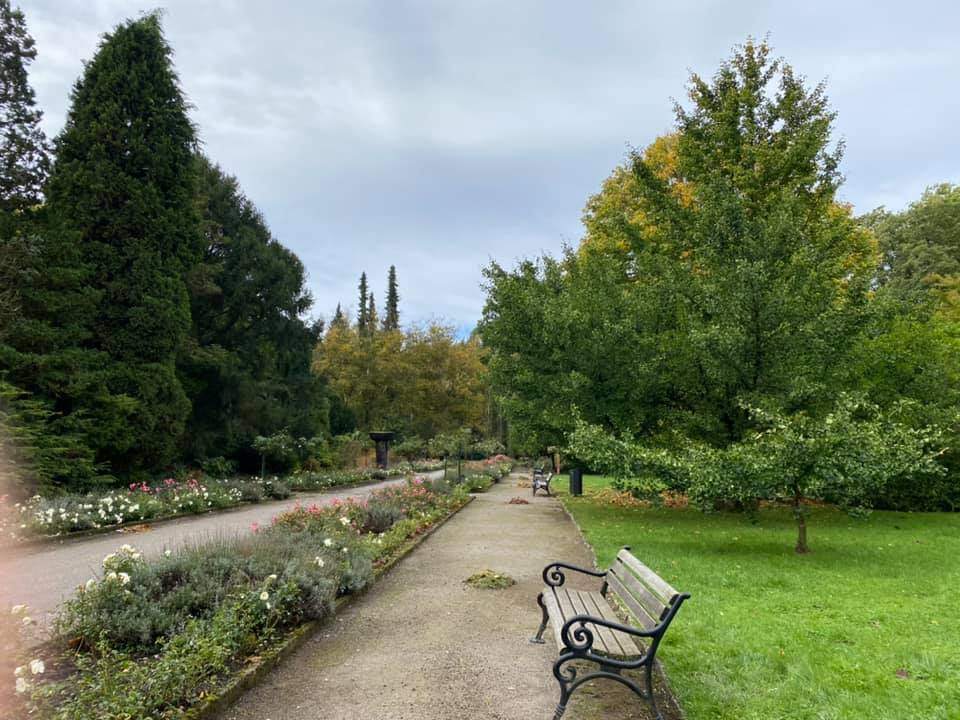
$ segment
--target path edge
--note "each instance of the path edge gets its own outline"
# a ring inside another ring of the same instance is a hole
[[[408,540],[391,560],[374,570],[373,580],[358,592],[338,598],[334,605],[334,612],[324,619],[309,622],[293,630],[288,637],[264,653],[256,663],[239,671],[216,696],[212,696],[204,703],[188,710],[184,715],[185,720],[213,720],[235,703],[243,694],[257,685],[286,659],[316,635],[318,631],[334,620],[345,607],[363,596],[397,564],[476,499],[470,494],[465,502],[423,533]]]

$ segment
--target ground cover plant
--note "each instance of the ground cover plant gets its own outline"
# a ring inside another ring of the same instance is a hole
[[[149,560],[129,544],[104,558],[102,572],[88,581],[65,603],[56,620],[54,638],[39,657],[23,657],[11,676],[18,695],[35,717],[59,720],[179,718],[204,698],[216,693],[230,673],[269,649],[303,623],[328,617],[334,610],[336,598],[359,591],[371,581],[375,567],[388,563],[404,545],[466,502],[466,492],[443,483],[418,479],[376,491],[367,499],[335,502],[325,506],[300,506],[240,540],[216,541]],[[30,673],[32,659],[43,663],[42,673]]]
[[[610,486],[610,479],[586,476],[584,498],[564,496],[564,502],[596,552],[599,566],[607,567],[621,545],[630,545],[635,553],[676,588],[693,593],[664,642],[661,655],[672,684],[689,717],[740,720],[853,718],[955,720],[960,703],[960,631],[954,621],[960,601],[960,514],[874,511],[868,518],[854,518],[830,506],[814,506],[809,511],[818,528],[817,543],[810,555],[797,556],[789,545],[796,531],[790,508],[771,508],[752,522],[741,513],[714,512],[706,515],[692,508],[612,504],[594,493]]]

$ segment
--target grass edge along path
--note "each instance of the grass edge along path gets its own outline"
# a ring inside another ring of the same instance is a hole
[[[927,720],[960,720],[960,628],[956,623],[960,592],[960,514],[877,512],[867,519],[854,519],[831,507],[814,508],[811,520],[811,555],[798,557],[793,551],[794,523],[788,510],[762,509],[756,525],[737,512],[705,514],[691,508],[651,508],[590,497],[608,484],[604,478],[584,477],[585,497],[570,497],[561,480],[559,497],[604,567],[622,545],[630,545],[639,558],[680,590],[693,593],[663,641],[660,656],[669,671],[670,684],[689,717],[698,720],[838,720],[842,719],[899,720],[909,717]]]

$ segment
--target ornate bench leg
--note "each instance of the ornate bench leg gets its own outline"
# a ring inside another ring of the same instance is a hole
[[[546,607],[543,601],[543,593],[538,593],[537,602],[541,609],[542,613],[542,621],[536,634],[535,637],[531,638],[530,642],[538,644],[542,644],[545,642],[542,637],[548,623],[549,619]]]
[[[662,716],[657,706],[655,697],[652,674],[652,663],[648,663],[645,668],[645,672],[647,689],[647,696],[651,711],[652,717],[658,720],[662,720]]]
[[[560,696],[559,701],[554,713],[553,720],[560,720],[565,712],[567,703],[572,692],[571,685],[577,676],[577,668],[570,666],[563,668],[562,666],[573,659],[573,655],[561,655],[554,664],[553,672],[560,686]]]

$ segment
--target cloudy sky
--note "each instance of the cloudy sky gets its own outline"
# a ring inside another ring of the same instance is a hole
[[[769,35],[774,48],[813,82],[826,78],[832,103],[839,114],[836,134],[847,142],[843,196],[862,212],[879,205],[901,209],[933,182],[960,181],[960,145],[956,140],[960,102],[954,81],[960,74],[960,8],[947,0],[756,2],[563,0],[166,0],[164,26],[207,153],[238,179],[280,240],[297,252],[307,267],[317,315],[329,315],[338,301],[353,305],[360,271],[367,271],[381,306],[388,265],[397,264],[405,321],[439,317],[467,329],[477,321],[483,302],[479,269],[492,258],[505,264],[579,240],[581,208],[630,146],[643,146],[672,126],[671,98],[682,98],[689,70],[709,75],[744,37]],[[51,136],[62,128],[71,86],[97,47],[99,36],[126,18],[156,7],[150,0],[19,0],[40,53],[31,75]]]

